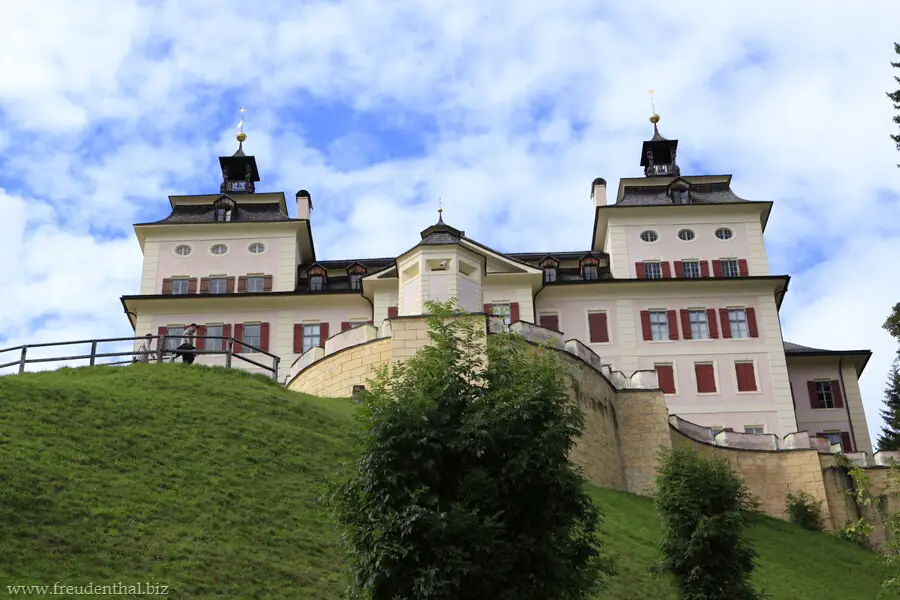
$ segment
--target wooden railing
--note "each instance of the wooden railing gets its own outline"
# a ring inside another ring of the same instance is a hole
[[[99,358],[132,357],[127,360],[102,364],[111,365],[122,365],[134,362],[163,362],[166,358],[177,359],[181,354],[174,348],[166,348],[167,335],[147,337],[129,337],[28,344],[4,349],[0,349],[0,360],[4,360],[4,354],[19,352],[17,359],[10,362],[0,363],[0,369],[18,365],[18,373],[24,373],[26,365],[30,364],[61,361],[88,360],[90,366],[96,365]],[[280,361],[279,356],[232,337],[194,335],[192,339],[215,340],[225,341],[223,350],[193,349],[188,351],[198,355],[225,355],[225,368],[232,368],[232,363],[235,358],[265,370],[277,381]],[[91,344],[91,353],[71,356],[29,357],[27,351],[42,348],[82,345]],[[153,339],[149,353],[145,355],[133,348],[127,351],[109,352],[98,352],[98,345],[102,343],[131,342],[145,342]],[[250,356],[260,354],[270,358],[272,362],[270,367],[247,356],[248,352]],[[242,348],[241,352],[234,352],[235,344]],[[170,339],[180,340],[182,336],[174,336]],[[161,353],[158,348],[164,348]]]

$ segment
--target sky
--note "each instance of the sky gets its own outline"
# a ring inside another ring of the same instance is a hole
[[[415,243],[419,231],[434,221],[438,197],[448,221],[482,243],[508,252],[585,250],[591,242],[591,180],[640,176],[640,144],[650,136],[648,89],[653,89],[662,135],[679,139],[679,161],[685,174],[733,174],[732,188],[740,197],[776,203],[765,235],[771,270],[793,276],[781,313],[785,340],[830,349],[872,349],[874,353],[861,382],[870,430],[875,438],[885,379],[897,345],[880,326],[900,295],[900,271],[893,263],[900,249],[900,155],[887,135],[897,131],[885,92],[895,89],[893,41],[900,41],[898,2],[735,1],[523,2],[421,0],[328,2],[280,0],[252,3],[223,0],[138,1],[7,2],[0,45],[0,258],[0,348],[31,342],[133,335],[118,298],[138,291],[142,257],[131,225],[167,216],[168,195],[218,191],[217,156],[232,154],[239,106],[246,106],[247,151],[256,156],[265,190],[312,193],[317,255],[326,259],[395,255]],[[16,359],[0,353],[0,364]]]

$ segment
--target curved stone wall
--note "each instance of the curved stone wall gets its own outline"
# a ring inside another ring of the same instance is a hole
[[[392,351],[391,338],[379,338],[344,348],[321,358],[302,369],[288,384],[288,389],[299,392],[322,397],[351,397],[353,385],[366,385],[367,380],[371,378],[377,369],[391,361]]]

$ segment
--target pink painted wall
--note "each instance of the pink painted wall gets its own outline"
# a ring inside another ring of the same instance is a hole
[[[690,259],[715,260],[725,257],[751,259],[747,236],[747,226],[741,223],[715,224],[686,223],[681,224],[665,225],[629,225],[624,227],[626,234],[626,244],[631,276],[636,277],[634,262],[661,260],[670,262]],[[727,227],[735,233],[730,240],[719,240],[713,233],[720,227]],[[658,233],[658,241],[651,243],[641,241],[640,234],[647,229]],[[681,241],[676,234],[682,229],[692,229],[696,235],[691,242]],[[763,274],[754,272],[753,265],[749,264],[751,274]]]
[[[795,401],[798,425],[801,430],[808,430],[811,435],[828,430],[851,431],[847,405],[847,394],[844,389],[841,390],[845,406],[841,408],[825,409],[813,409],[810,402],[807,381],[819,379],[840,380],[839,362],[838,358],[825,357],[805,358],[790,357],[788,361],[789,378]],[[849,382],[845,380],[844,385],[856,385],[858,382]]]

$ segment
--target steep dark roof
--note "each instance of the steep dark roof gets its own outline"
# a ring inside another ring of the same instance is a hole
[[[231,222],[278,221],[291,221],[289,217],[281,212],[279,204],[275,203],[254,204],[238,202],[231,216]],[[214,205],[211,203],[202,205],[176,205],[169,216],[159,221],[145,224],[215,222],[214,217],[215,212]]]
[[[831,350],[815,348],[792,343],[790,342],[783,342],[784,349],[786,354],[795,355],[821,355],[866,354],[871,354],[871,350]]]
[[[560,261],[571,260],[579,260],[592,252],[585,250],[583,251],[549,252],[531,253],[513,253],[505,254],[504,256],[528,263],[538,263],[546,257],[551,257]],[[592,254],[601,259],[608,258],[608,253],[596,252]]]
[[[308,268],[314,264],[318,264],[327,270],[338,269],[345,269],[356,263],[363,265],[371,273],[394,264],[395,258],[372,258],[369,259],[326,260],[306,263],[299,265],[301,272],[305,272]]]
[[[710,204],[747,202],[748,201],[737,196],[726,183],[715,183],[713,184],[694,184],[690,186],[690,196],[691,204]],[[621,205],[673,205],[672,200],[667,194],[667,187],[661,186],[634,187],[625,187],[622,199],[616,204]]]

